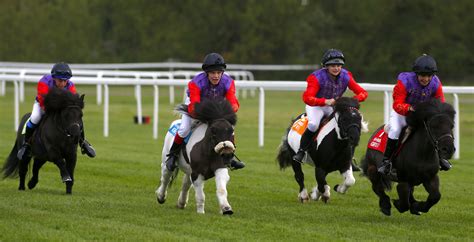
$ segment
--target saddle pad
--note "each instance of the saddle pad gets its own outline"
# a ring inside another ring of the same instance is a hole
[[[168,131],[171,135],[175,136],[181,124],[181,122],[176,122],[174,123],[173,123],[171,127],[168,130]],[[184,142],[187,143],[195,127],[194,126],[191,130],[191,132],[185,137]]]
[[[368,144],[368,148],[374,150],[384,153],[387,144],[388,134],[388,133],[383,130],[385,129],[380,129],[373,137],[369,142]]]
[[[30,120],[30,118],[28,118],[23,126],[21,134],[24,135],[26,131],[26,127],[28,123]]]
[[[308,124],[308,120],[306,116],[304,114],[301,118],[294,122],[294,123],[291,128],[293,130],[299,134],[302,135],[304,132]]]

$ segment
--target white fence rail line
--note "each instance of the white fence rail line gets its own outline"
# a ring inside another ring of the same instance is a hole
[[[128,78],[120,78],[104,77],[100,78],[94,77],[73,77],[72,79],[76,84],[97,85],[104,85],[104,136],[108,138],[109,102],[109,98],[108,85],[150,85],[154,87],[154,117],[153,138],[157,140],[158,136],[157,128],[158,124],[158,109],[159,105],[158,96],[158,86],[186,86],[189,80],[163,79],[137,79],[132,77]],[[240,89],[247,89],[258,88],[260,93],[259,98],[258,143],[260,147],[264,147],[264,134],[265,90],[288,91],[303,91],[306,87],[306,82],[300,81],[236,81],[236,87]],[[464,87],[444,86],[444,93],[454,93],[454,107],[456,110],[456,120],[454,133],[456,142],[456,152],[453,157],[458,160],[460,151],[459,142],[460,137],[459,122],[459,102],[457,94],[474,94],[474,87]],[[14,103],[15,101],[14,129],[18,128],[19,112],[19,83],[24,82],[37,82],[42,75],[27,75],[26,76],[1,74],[0,80],[6,80],[13,81],[14,85]],[[394,85],[361,83],[360,85],[368,91],[384,91],[384,117],[385,123],[388,119],[388,110],[390,110],[390,94]]]

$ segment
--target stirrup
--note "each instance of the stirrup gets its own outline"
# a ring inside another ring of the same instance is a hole
[[[81,153],[84,154],[85,154],[90,157],[93,158],[97,155],[96,154],[95,150],[87,140],[83,140],[82,144],[81,145]]]
[[[168,157],[166,161],[165,160],[165,165],[167,169],[168,170],[172,172],[178,167],[176,160],[179,157],[174,154],[171,153],[166,156]]]
[[[392,169],[392,164],[390,160],[388,159],[384,159],[382,162],[381,166],[377,168],[377,171],[382,174],[386,175],[390,174],[390,173]]]
[[[440,158],[439,162],[440,166],[440,170],[443,171],[447,171],[451,169],[452,168],[452,164],[447,160],[442,158]]]
[[[28,156],[32,155],[30,153],[30,149],[31,145],[27,142],[24,142],[21,147],[18,151],[17,154],[17,158],[20,160],[22,160],[25,155]]]

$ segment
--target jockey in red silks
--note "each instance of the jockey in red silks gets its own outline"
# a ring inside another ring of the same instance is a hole
[[[224,59],[220,54],[214,53],[209,53],[204,59],[202,67],[204,72],[197,74],[188,84],[187,97],[185,102],[188,106],[188,112],[191,116],[184,114],[182,115],[180,127],[177,132],[173,143],[167,156],[168,158],[165,163],[168,170],[173,171],[177,166],[177,159],[185,138],[188,136],[191,130],[192,119],[194,115],[195,104],[205,99],[216,100],[222,100],[226,99],[231,105],[234,112],[237,112],[239,108],[239,103],[235,95],[235,84],[233,79],[228,75],[224,73],[226,66]],[[224,158],[224,163],[234,169],[241,169],[246,165],[233,157]]]
[[[416,59],[413,65],[412,72],[403,72],[398,75],[398,80],[393,90],[393,109],[391,113],[388,128],[388,139],[382,163],[378,163],[378,172],[385,174],[389,174],[392,166],[390,159],[397,145],[400,134],[403,128],[407,126],[406,117],[410,112],[414,112],[416,108],[416,104],[436,98],[445,103],[445,99],[440,79],[435,74],[437,71],[437,65],[435,59],[428,55],[424,54]],[[449,170],[452,166],[447,160],[440,158],[440,166],[441,170]]]
[[[340,50],[334,49],[328,49],[323,55],[321,63],[323,68],[315,71],[307,77],[307,88],[301,97],[306,105],[306,112],[308,120],[308,125],[301,138],[300,143],[300,147],[297,153],[293,156],[293,160],[297,162],[302,163],[306,151],[309,147],[314,136],[317,132],[322,118],[330,115],[333,111],[333,107],[335,100],[343,95],[347,88],[353,91],[355,94],[354,98],[361,102],[365,100],[368,96],[367,91],[362,88],[355,80],[351,72],[341,67],[345,64],[345,59],[343,54]],[[361,169],[352,164],[354,172]],[[352,153],[355,151],[353,146]]]
[[[72,76],[71,70],[68,64],[63,62],[59,62],[54,65],[51,71],[51,75],[44,75],[39,81],[37,88],[37,94],[30,118],[26,124],[24,141],[17,154],[17,158],[21,160],[25,155],[30,157],[30,140],[35,129],[39,124],[44,113],[44,99],[50,89],[54,87],[67,90],[76,95],[76,89],[74,83],[69,80]],[[83,124],[81,124],[81,139],[79,142],[83,155],[84,153],[91,157],[95,157],[95,151],[94,149],[85,138]]]

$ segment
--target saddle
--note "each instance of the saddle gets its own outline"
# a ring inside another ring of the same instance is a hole
[[[387,127],[388,126],[384,126],[384,128],[382,128],[369,140],[367,148],[374,150],[384,153],[386,148],[388,136],[388,132],[386,131]],[[402,130],[400,134],[399,142],[397,144],[395,148],[395,150],[390,158],[392,162],[393,166],[395,166],[395,159],[393,158],[397,157],[406,142],[411,135],[414,131],[412,127],[408,126],[407,126],[402,129]]]
[[[306,129],[308,124],[308,119],[306,113],[303,113],[297,117],[297,119],[293,124],[291,128],[293,130],[299,134],[302,135]],[[313,141],[315,141],[316,140],[319,133],[322,127],[326,125],[334,116],[334,114],[332,114],[322,119],[318,128],[315,135],[314,134]]]

